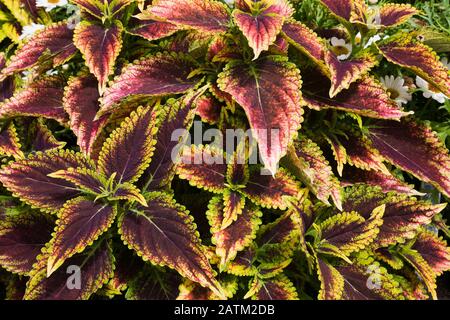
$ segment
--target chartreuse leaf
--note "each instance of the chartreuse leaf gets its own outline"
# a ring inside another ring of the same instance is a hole
[[[49,253],[47,247],[44,251],[38,258],[36,263],[31,271],[24,298],[26,300],[86,300],[101,287],[112,277],[114,269],[114,258],[111,248],[107,241],[103,240],[99,240],[81,253],[77,254],[70,258],[55,272],[49,277],[47,277],[47,262],[49,258]],[[80,289],[75,289],[67,284],[70,276],[68,273],[72,274],[78,270],[73,267],[79,267],[80,285]]]
[[[4,101],[0,105],[0,118],[23,116],[42,117],[56,120],[64,124],[68,118],[64,110],[62,102],[64,89],[64,84],[61,78],[53,76],[46,76],[32,83],[23,89],[18,91],[10,98]]]
[[[85,248],[89,246],[103,233],[111,226],[117,213],[116,209],[105,203],[99,202],[95,202],[84,197],[78,197],[67,202],[58,214],[58,218],[55,231],[48,253],[49,255],[47,263],[47,278],[53,273],[69,258],[75,254],[83,252]]]
[[[16,161],[9,164],[0,170],[0,180],[5,188],[9,190],[14,196],[19,198],[24,202],[48,212],[54,212],[60,209],[66,201],[80,195],[80,191],[76,185],[66,181],[49,177],[48,175],[59,170],[64,170],[73,167],[91,167],[92,163],[83,156],[68,150],[54,150],[43,153],[38,153],[31,155],[26,159]]]
[[[54,66],[60,65],[72,57],[76,52],[76,48],[73,43],[73,30],[67,26],[67,23],[59,22],[45,28],[44,30],[39,31],[34,35],[23,45],[19,47],[15,54],[10,59],[9,63],[1,72],[0,78],[7,76],[15,72],[27,69],[35,65],[43,54],[48,54]]]
[[[225,186],[227,167],[225,153],[212,145],[193,145],[189,147],[184,147],[181,152],[180,161],[177,167],[176,172],[180,178],[188,180],[191,185],[216,193],[221,193],[225,191]]]
[[[303,85],[302,90],[303,94],[303,98],[308,107],[315,110],[319,110],[331,108],[345,111],[368,117],[384,119],[398,119],[409,114],[401,110],[395,101],[391,99],[382,84],[371,76],[364,76],[359,80],[351,84],[347,90],[344,90],[331,99],[329,95],[330,83],[329,79],[314,72],[303,73]]]
[[[450,74],[446,66],[444,66],[432,49],[421,43],[413,40],[411,36],[405,35],[403,34],[383,42],[377,46],[386,59],[390,62],[409,69],[430,83],[436,90],[441,92],[450,97]]]
[[[255,278],[250,285],[250,289],[244,298],[252,298],[252,300],[298,300],[298,295],[296,290],[293,284],[288,277],[283,274],[281,274],[276,277],[268,279]]]
[[[119,231],[124,242],[141,256],[145,261],[149,261],[155,264],[172,268],[179,272],[182,276],[209,288],[220,297],[224,298],[223,291],[216,279],[202,246],[192,217],[184,207],[176,203],[169,195],[158,192],[154,192],[146,196],[148,207],[139,206],[126,212],[119,220]]]
[[[32,13],[23,3],[23,1],[19,0],[3,0],[2,5],[6,6],[17,21],[23,26],[29,25],[33,22],[33,18]]]
[[[93,194],[102,194],[102,187],[107,183],[107,178],[99,173],[93,169],[82,167],[76,168],[70,168],[63,170],[59,170],[47,175],[49,177],[59,179],[63,179],[77,186],[81,190],[86,193]]]
[[[11,272],[21,274],[28,274],[31,270],[34,263],[44,244],[50,240],[53,227],[53,221],[47,215],[33,211],[3,217],[0,221],[0,266]]]
[[[158,0],[153,2],[152,6],[148,9],[149,13],[160,19],[185,28],[192,28],[203,32],[214,33],[227,31],[230,18],[228,11],[227,6],[221,2],[213,0]]]
[[[223,226],[224,214],[225,214],[223,201],[220,196],[212,198],[208,206],[208,210],[206,214],[211,227],[212,241],[216,246],[216,253],[221,259],[220,263],[221,269],[225,269],[228,262],[236,257],[237,252],[241,251],[245,248],[250,245],[253,240],[256,236],[256,232],[261,222],[262,213],[254,205],[247,205],[238,216],[236,221],[230,225],[225,227]]]
[[[101,130],[105,125],[108,119],[105,115],[96,120],[96,115],[99,109],[99,104],[98,100],[100,97],[98,90],[98,83],[94,77],[83,73],[76,77],[70,78],[64,92],[63,105],[66,112],[69,116],[69,124],[72,131],[77,137],[77,144],[83,152],[89,155],[92,151],[93,145],[97,137]]]
[[[267,56],[248,64],[238,61],[230,62],[219,76],[218,83],[220,89],[230,94],[244,109],[251,127],[253,136],[257,140],[261,157],[266,167],[272,174],[276,174],[278,161],[286,154],[288,145],[295,137],[302,121],[303,110],[301,106],[301,79],[299,71],[294,64],[288,62],[286,57],[278,56]]]
[[[257,166],[250,168],[249,179],[244,188],[240,190],[247,198],[256,204],[266,208],[271,208],[286,209],[291,202],[291,199],[296,198],[296,199],[300,198],[304,191],[304,190],[300,188],[299,183],[284,169],[280,168],[274,176],[261,173],[261,168]]]
[[[181,54],[171,53],[159,54],[136,61],[123,68],[121,75],[115,78],[104,94],[101,100],[102,104],[98,116],[112,112],[116,104],[125,98],[133,96],[135,98],[181,93],[185,92],[194,87],[199,81],[198,77],[188,77],[195,68],[195,64],[189,59]]]
[[[405,22],[414,15],[418,14],[419,12],[417,9],[408,4],[398,4],[392,3],[390,4],[388,3],[381,6],[379,14],[380,21],[380,25],[387,27],[391,27],[399,25]]]
[[[109,75],[113,73],[113,70],[116,59],[120,52],[122,44],[122,35],[123,27],[120,21],[115,21],[108,27],[98,24],[86,21],[84,21],[77,25],[74,34],[74,45],[80,50],[83,55],[87,65],[92,73],[95,75],[99,83],[100,94],[105,88]]]
[[[17,135],[16,129],[12,121],[6,128],[4,128],[0,134],[0,155],[13,156],[16,158],[22,158],[24,155],[22,151],[21,152],[21,147],[19,139]]]
[[[139,107],[137,110],[131,113],[130,117],[124,120],[119,128],[114,131],[104,144],[100,153],[97,165],[101,173],[108,177],[115,175],[115,180],[118,184],[126,182],[134,183],[140,177],[149,164],[155,148],[155,137],[157,130],[158,113],[149,107]]]
[[[383,157],[393,164],[404,170],[409,172],[421,180],[432,184],[442,192],[450,197],[450,160],[449,151],[440,140],[435,132],[428,126],[417,122],[411,118],[401,120],[401,122],[379,121],[373,124],[369,129],[369,137],[373,145]]]
[[[260,1],[246,2],[241,5],[238,1],[236,8],[233,12],[233,17],[236,24],[248,41],[249,46],[253,49],[254,55],[254,59],[258,58],[262,51],[267,51],[274,42],[282,27],[285,19],[289,18],[292,14],[293,10],[289,3],[285,0],[278,0],[272,1],[258,0]]]
[[[383,216],[385,208],[385,204],[375,208],[368,219],[366,219],[356,212],[345,212],[337,214],[320,223],[319,226],[321,237],[320,243],[318,245],[318,252],[328,253],[330,249],[330,245],[335,248],[341,254],[347,256],[353,252],[366,248],[370,243],[374,241],[380,231],[380,227],[383,223]]]
[[[325,53],[327,49],[323,39],[319,38],[315,32],[300,22],[294,20],[290,20],[283,24],[282,31],[285,36],[292,45],[313,60],[319,67],[323,71],[327,74],[328,68],[324,62]]]
[[[326,133],[328,134],[323,133],[323,136],[330,146],[333,153],[334,158],[337,164],[337,170],[340,176],[342,176],[343,167],[347,162],[347,153],[346,149],[337,137],[337,136],[332,133]]]
[[[143,207],[147,206],[147,203],[144,197],[141,193],[141,192],[137,187],[130,183],[126,182],[119,185],[114,188],[108,197],[108,200],[114,201],[115,200],[121,200],[136,201],[142,205]]]
[[[176,300],[220,300],[220,297],[213,293],[210,289],[203,287],[197,283],[185,279],[179,287],[179,294]],[[223,277],[220,282],[228,298],[232,298],[236,292],[238,288],[238,283],[235,278],[229,276],[227,277]]]
[[[371,187],[364,185],[359,185],[348,189],[345,194],[343,204],[344,211],[353,211],[357,212],[366,219],[369,218],[373,210],[381,205],[385,205],[385,209],[383,217],[383,223],[379,228],[380,230],[373,244],[374,247],[386,246],[397,243],[401,243],[408,239],[414,238],[418,233],[420,226],[428,224],[434,216],[445,208],[446,204],[442,204],[434,205],[426,201],[420,201],[406,195],[391,192],[387,193],[383,193],[379,187]]]
[[[320,200],[326,204],[329,204],[328,199],[331,196],[337,207],[342,208],[342,202],[339,182],[333,173],[329,163],[324,156],[319,146],[303,135],[299,135],[290,149],[287,156],[286,165],[294,175],[302,181],[316,196]]]

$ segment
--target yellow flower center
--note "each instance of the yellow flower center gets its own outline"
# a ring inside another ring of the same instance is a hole
[[[61,1],[59,0],[46,0],[49,2],[47,3],[53,4],[57,4]]]
[[[337,56],[343,55],[346,55],[350,53],[348,49],[344,46],[334,46],[333,45],[332,50]]]
[[[398,91],[394,89],[388,89],[387,91],[389,94],[391,99],[395,99],[399,97],[400,95]]]

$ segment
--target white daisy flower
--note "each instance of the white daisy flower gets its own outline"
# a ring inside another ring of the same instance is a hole
[[[409,103],[407,102],[412,100],[412,95],[408,92],[408,88],[405,84],[405,80],[401,77],[396,77],[392,76],[385,76],[384,78],[380,78],[381,83],[383,84],[389,94],[391,99],[395,100],[400,107],[403,104]]]
[[[449,62],[447,57],[442,57],[444,58],[440,58],[442,59],[440,60],[443,65],[447,67],[447,69],[449,69],[450,71],[450,62]]]
[[[335,37],[332,37],[330,41],[332,47],[331,49],[336,55],[339,60],[345,60],[351,55],[352,51],[352,45],[348,43],[343,39],[339,39]]]
[[[41,24],[37,24],[33,23],[32,24],[25,26],[22,28],[22,32],[19,38],[21,40],[29,37],[36,33],[36,32],[45,28],[45,26]]]
[[[369,9],[369,11],[366,24],[369,29],[380,29],[381,27],[381,20],[380,9],[378,6],[374,6]]]
[[[224,0],[226,4],[227,3],[230,7],[231,6],[234,4],[235,0]]]
[[[423,96],[426,98],[431,98],[435,100],[440,103],[444,103],[447,98],[443,93],[438,90],[432,85],[420,77],[416,75],[416,83],[419,88],[421,88],[423,92]]]
[[[43,7],[47,10],[45,11],[50,11],[56,7],[65,5],[69,2],[66,0],[37,0],[36,2],[36,6],[39,7]]]

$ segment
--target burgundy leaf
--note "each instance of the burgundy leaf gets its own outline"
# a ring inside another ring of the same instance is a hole
[[[96,119],[96,115],[99,109],[99,100],[98,84],[95,78],[91,75],[81,75],[70,79],[64,94],[64,109],[68,114],[70,127],[77,137],[77,144],[83,152],[89,155],[92,151],[93,145],[99,133],[108,120],[106,116],[102,116],[98,119]]]
[[[41,117],[54,119],[62,123],[66,122],[68,117],[63,108],[63,102],[64,84],[61,78],[52,76],[48,76],[34,82],[24,89],[15,94],[9,99],[3,102],[0,106],[0,118],[9,117],[24,116]]]

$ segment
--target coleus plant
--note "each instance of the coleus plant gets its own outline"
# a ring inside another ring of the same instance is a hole
[[[426,123],[395,101],[397,93],[377,80],[382,64],[422,78],[433,92],[450,96],[450,73],[431,48],[400,27],[418,11],[410,5],[388,3],[374,9],[361,0],[307,1],[327,16],[330,22],[326,29],[299,18],[303,1],[273,0],[238,0],[230,5],[217,0],[71,0],[82,12],[75,27],[60,11],[46,13],[35,6],[23,7],[17,15],[46,25],[44,29],[7,47],[0,55],[1,106],[0,151],[4,164],[0,172],[2,187],[0,219],[0,278],[5,284],[8,299],[83,299],[121,295],[128,299],[292,299],[305,298],[334,299],[437,299],[437,277],[450,268],[450,250],[439,232],[450,235],[442,214],[446,203],[430,202],[408,182],[428,184],[445,197],[450,197],[450,157],[447,148]],[[252,130],[261,164],[250,163],[248,155],[255,151],[244,143],[231,150],[220,144],[189,144],[189,132],[197,116],[204,128]],[[79,269],[80,285],[68,286],[68,270]],[[337,36],[352,45],[333,45],[328,40]],[[172,137],[178,129],[184,129],[182,136]]]

